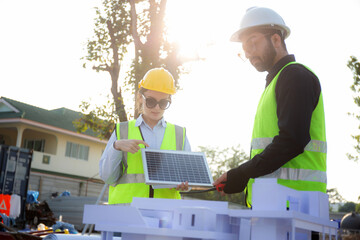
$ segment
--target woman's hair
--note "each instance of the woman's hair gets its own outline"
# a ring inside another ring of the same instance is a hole
[[[136,95],[136,98],[138,98],[138,101],[136,101],[135,112],[137,112],[137,116],[134,117],[137,118],[142,112],[142,108],[143,110],[142,105],[140,99],[142,94],[146,92],[149,89],[146,89],[142,87],[141,87]]]
[[[139,116],[142,112],[142,105],[140,99],[142,94],[146,92],[149,89],[146,89],[142,87],[141,87],[135,97],[136,98],[138,98],[136,102],[135,111],[138,114],[135,117],[135,119],[139,117]]]

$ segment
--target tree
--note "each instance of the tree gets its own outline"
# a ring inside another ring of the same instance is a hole
[[[244,151],[240,147],[240,145],[236,146],[230,147],[224,149],[220,149],[211,147],[205,147],[201,146],[199,147],[201,152],[204,152],[209,162],[209,166],[211,170],[214,179],[216,179],[222,175],[225,172],[240,165],[243,162],[249,160],[249,156],[246,155]],[[245,206],[245,198],[244,193],[233,194],[229,194],[223,197],[216,191],[208,192],[193,195],[189,194],[189,196],[193,196],[197,198],[211,200],[223,201],[227,201],[243,205]]]
[[[131,10],[131,31],[134,42],[135,57],[133,63],[133,68],[128,83],[133,83],[136,93],[138,90],[138,83],[148,70],[155,67],[165,67],[174,76],[176,85],[178,86],[178,79],[180,71],[179,67],[183,64],[178,57],[178,50],[177,46],[168,42],[166,38],[166,29],[164,21],[167,0],[163,0],[157,1],[153,0],[145,1],[141,1],[137,5],[135,0],[130,0]],[[135,117],[139,114],[136,108],[134,113]],[[135,107],[137,104],[137,100],[135,97]]]
[[[111,0],[103,0],[103,10],[95,7],[97,18],[95,18],[94,37],[88,41],[87,46],[88,55],[84,59],[88,62],[93,62],[92,68],[98,72],[103,71],[108,72],[110,75],[112,84],[111,87],[111,91],[115,107],[115,112],[117,112],[120,121],[126,121],[127,119],[124,102],[122,95],[121,86],[119,89],[118,84],[121,62],[124,58],[124,56],[127,52],[127,47],[131,41],[130,32],[130,22],[131,24],[130,15],[128,9],[128,3],[124,0],[119,0],[115,1]],[[86,67],[86,61],[83,66]]]
[[[128,45],[131,41],[130,28],[131,21],[129,11],[129,4],[124,0],[104,0],[102,4],[102,9],[96,7],[96,15],[94,27],[94,34],[92,38],[87,41],[87,56],[83,57],[84,62],[83,67],[86,68],[89,63],[92,63],[92,69],[98,72],[108,72],[111,79],[111,86],[112,100],[108,101],[106,106],[95,106],[92,110],[89,102],[83,101],[79,106],[82,113],[80,118],[73,122],[74,125],[78,132],[84,132],[89,128],[95,132],[99,138],[109,138],[115,122],[120,121],[127,121],[127,115],[122,92],[122,88],[118,86],[119,75],[121,68],[121,62],[127,52]]]
[[[111,103],[112,109],[106,113],[102,110],[102,106],[95,106],[95,110],[90,110],[90,103],[84,101],[80,106],[82,113],[81,118],[73,123],[79,132],[83,132],[90,128],[101,138],[108,138],[110,135],[116,121],[126,121],[131,114],[126,112],[125,103],[123,96],[123,90],[127,90],[134,94],[138,91],[138,84],[141,79],[148,70],[155,67],[164,67],[172,73],[176,81],[176,86],[182,62],[178,58],[178,51],[176,45],[169,43],[166,38],[166,29],[164,21],[167,0],[161,0],[157,1],[153,0],[103,0],[103,9],[96,8],[96,15],[94,33],[94,37],[88,41],[87,46],[88,55],[82,59],[85,59],[84,68],[91,62],[93,70],[100,71],[104,71],[110,74],[112,84],[111,89],[113,103]],[[128,52],[132,41],[134,45],[134,51],[131,69],[121,69],[121,63]],[[127,75],[126,79],[119,83],[120,70],[126,71]],[[138,101],[135,97],[134,110],[134,116],[137,117],[138,113],[136,106]],[[132,103],[134,99],[129,99],[128,102]],[[106,118],[110,116],[110,120]]]
[[[351,56],[349,61],[347,65],[353,73],[353,83],[351,86],[351,90],[356,94],[353,98],[355,103],[359,108],[360,106],[360,64],[357,58],[353,56]],[[352,135],[352,138],[355,139],[357,144],[354,147],[357,153],[360,154],[360,136],[359,134],[357,135]],[[359,156],[354,156],[350,154],[347,154],[348,158],[357,162],[359,160]],[[355,117],[356,119],[360,120],[360,115],[358,114],[352,114],[348,114],[351,115]]]
[[[358,204],[356,204],[355,211],[355,212],[360,213],[360,203]]]
[[[355,211],[356,204],[353,202],[346,202],[344,205],[339,207],[339,212],[351,212]]]
[[[89,129],[93,131],[99,139],[105,139],[103,138],[109,139],[113,130],[113,127],[118,120],[118,116],[115,111],[114,101],[108,97],[107,103],[102,105],[97,105],[94,109],[90,110],[91,106],[89,102],[83,101],[79,106],[82,113],[81,118],[73,121],[73,125],[74,125],[78,132],[84,132]]]
[[[329,196],[329,203],[331,203],[332,204],[345,202],[345,199],[341,196],[336,188],[331,188],[333,189],[327,189],[327,193]]]

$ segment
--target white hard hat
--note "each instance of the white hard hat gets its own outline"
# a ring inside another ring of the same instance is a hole
[[[241,21],[240,25],[240,29],[231,36],[230,41],[239,42],[242,34],[246,31],[253,28],[263,28],[276,29],[281,31],[285,40],[290,34],[290,30],[288,26],[286,26],[284,21],[280,15],[273,10],[268,8],[262,7],[253,7],[248,9]]]

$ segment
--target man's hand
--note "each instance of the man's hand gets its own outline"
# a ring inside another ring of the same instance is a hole
[[[121,139],[123,140],[118,140],[114,142],[114,148],[121,151],[125,152],[129,152],[133,154],[139,151],[140,148],[139,145],[142,144],[147,147],[149,147],[149,145],[145,142],[143,140],[125,139]]]
[[[215,186],[223,182],[226,182],[227,180],[227,172],[226,172],[219,177],[219,178],[214,181],[213,185]],[[223,190],[219,193],[221,193],[221,196],[225,196],[226,194]]]

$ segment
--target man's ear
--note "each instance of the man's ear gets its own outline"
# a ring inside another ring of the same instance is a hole
[[[282,42],[281,37],[277,34],[275,34],[271,36],[271,40],[273,44],[274,47],[276,48],[280,48],[282,46]]]

